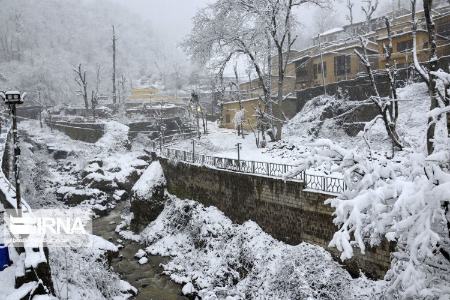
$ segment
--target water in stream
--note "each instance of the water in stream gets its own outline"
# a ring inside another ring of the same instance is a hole
[[[138,295],[134,299],[151,300],[180,300],[189,299],[181,295],[181,287],[177,284],[171,281],[167,276],[161,275],[162,270],[159,264],[165,262],[167,258],[156,256],[149,256],[148,264],[140,265],[134,256],[138,250],[145,247],[141,244],[125,239],[123,243],[124,247],[120,251],[121,257],[113,258],[111,265],[114,271],[120,274],[121,278],[128,282],[139,290]],[[117,244],[117,239],[122,239],[115,231],[116,225],[121,222],[120,215],[126,204],[125,202],[122,202],[106,216],[98,218],[93,221],[93,228],[94,234],[101,236],[107,240]]]

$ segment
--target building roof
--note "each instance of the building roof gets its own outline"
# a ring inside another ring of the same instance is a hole
[[[344,28],[340,27],[336,27],[319,34],[321,36],[323,36],[333,34],[335,33],[344,31]]]

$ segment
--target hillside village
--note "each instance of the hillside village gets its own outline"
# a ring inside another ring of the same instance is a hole
[[[341,300],[429,299],[450,300],[450,55],[450,2],[446,0],[276,0],[222,0],[190,2],[130,0],[121,4],[111,0],[92,1],[56,0],[0,2],[0,13],[6,25],[0,29],[0,182],[0,300],[128,300],[211,300],[296,299]],[[144,19],[153,12],[151,23]]]

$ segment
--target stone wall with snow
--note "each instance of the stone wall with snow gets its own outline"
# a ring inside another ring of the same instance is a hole
[[[56,121],[58,122],[51,122],[47,121],[47,125],[64,133],[73,139],[82,141],[90,143],[94,143],[98,141],[104,134],[104,125],[95,123],[79,123]]]
[[[333,210],[330,206],[323,204],[325,200],[335,196],[304,190],[304,182],[292,181],[283,181],[282,179],[238,173],[181,163],[174,164],[166,159],[159,159],[167,180],[167,191],[181,199],[193,199],[207,206],[215,206],[225,213],[233,222],[242,223],[248,220],[254,221],[266,232],[270,234],[275,238],[290,244],[297,244],[301,242],[306,242],[321,246],[331,252],[333,256],[337,258],[339,254],[335,248],[328,248],[328,244],[337,229],[333,223]],[[360,269],[371,278],[382,278],[390,265],[390,259],[391,245],[386,243],[375,249],[368,249],[365,255],[357,253],[353,259],[344,262],[348,269],[353,275],[358,276]]]

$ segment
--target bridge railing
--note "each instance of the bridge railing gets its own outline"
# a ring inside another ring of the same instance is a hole
[[[218,169],[222,169],[236,172],[282,178],[296,167],[293,165],[258,161],[244,160],[206,155],[178,149],[163,147],[162,150],[162,156],[166,157],[166,158],[188,163],[210,166]],[[329,176],[310,174],[307,172],[303,171],[289,178],[292,180],[298,180],[304,182],[307,189],[321,191],[331,193],[342,193],[346,188],[345,182],[340,178]]]

